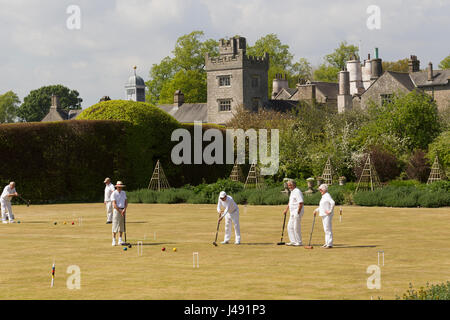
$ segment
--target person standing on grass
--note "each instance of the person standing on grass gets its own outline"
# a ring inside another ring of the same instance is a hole
[[[325,234],[325,244],[321,247],[328,249],[333,247],[332,221],[333,216],[334,212],[335,201],[331,197],[331,196],[328,192],[328,187],[325,183],[319,186],[319,190],[322,195],[320,202],[319,207],[314,210],[314,216],[319,212],[319,214],[322,218],[323,226]]]
[[[19,195],[16,191],[15,186],[15,182],[11,181],[3,190],[3,191],[0,197],[1,208],[2,222],[2,223],[7,224],[9,218],[9,223],[15,223],[11,203],[12,197],[18,197]],[[8,213],[8,219],[7,219],[6,211]]]
[[[219,221],[225,217],[225,235],[224,240],[221,244],[228,244],[230,240],[231,236],[231,227],[232,229],[231,223],[233,223],[235,231],[235,244],[238,245],[240,244],[241,236],[240,237],[239,214],[239,210],[237,205],[231,196],[227,195],[225,191],[221,191],[219,196],[217,208],[217,212],[219,213]],[[224,208],[224,212],[221,216],[221,208]]]
[[[115,184],[116,189],[111,195],[111,199],[113,207],[112,232],[113,239],[112,240],[112,246],[116,246],[116,235],[119,231],[119,237],[118,244],[121,245],[123,244],[122,236],[124,231],[124,219],[127,209],[128,203],[125,191],[121,190],[126,186],[120,181],[117,181],[116,186]]]
[[[288,188],[290,191],[289,202],[283,213],[285,216],[289,209],[290,217],[287,228],[290,242],[285,245],[292,246],[302,246],[301,223],[301,219],[304,213],[304,202],[302,193],[299,188],[297,188],[295,180],[289,180],[287,183]]]
[[[113,211],[113,205],[111,200],[111,196],[112,194],[115,190],[114,186],[111,182],[110,178],[106,178],[104,181],[105,185],[104,196],[104,203],[106,206],[107,219],[106,224],[110,224],[112,223]]]

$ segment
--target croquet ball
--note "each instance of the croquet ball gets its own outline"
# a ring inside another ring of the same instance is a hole
[[[166,250],[164,246],[162,249],[162,251],[165,251]]]
[[[177,248],[173,248],[173,251],[176,252],[177,250]]]
[[[123,247],[123,250],[126,251],[127,251],[127,247]]]
[[[54,222],[54,225],[58,224],[56,223],[58,222]]]
[[[72,222],[72,225],[74,225],[74,222]]]
[[[130,244],[129,243],[128,248],[132,248],[132,245]]]
[[[66,222],[65,220],[63,224],[64,224],[65,226]]]
[[[21,223],[20,220],[16,223]]]

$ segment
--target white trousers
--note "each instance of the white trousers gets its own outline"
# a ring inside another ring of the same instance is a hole
[[[229,241],[231,237],[231,231],[232,227],[231,224],[233,223],[235,231],[235,242],[240,242],[241,238],[240,234],[239,217],[239,212],[238,208],[235,212],[226,214],[224,218],[225,220],[225,234],[224,241]]]
[[[291,213],[287,228],[290,241],[292,243],[302,244],[301,225],[301,219],[304,213],[300,214],[295,213],[293,214]]]
[[[332,222],[333,214],[330,215],[322,216],[323,228],[324,228],[325,236],[325,245],[329,246],[333,246],[332,224]]]
[[[7,221],[8,219],[9,218],[10,221],[14,220],[14,216],[12,211],[11,202],[9,201],[2,200],[0,201],[1,205],[1,211],[2,221]],[[7,217],[6,211],[7,213],[8,211],[8,218]]]
[[[107,218],[107,222],[112,222],[113,212],[113,203],[112,201],[108,201],[107,203],[106,201],[106,210]]]

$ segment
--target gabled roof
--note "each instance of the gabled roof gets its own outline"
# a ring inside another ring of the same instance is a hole
[[[172,116],[178,121],[184,123],[193,123],[194,121],[198,121],[207,122],[208,118],[208,109],[206,103],[186,103],[179,106],[179,107],[173,104],[159,105],[157,106]]]
[[[68,113],[65,109],[50,108],[49,113],[40,121],[43,122],[58,121],[71,120],[76,118],[83,110],[79,109],[80,110],[69,110]]]
[[[410,74],[408,73],[396,72],[390,71],[386,71],[386,73],[390,75],[407,89],[410,91],[414,90],[415,88],[415,86],[410,77]]]
[[[410,77],[415,85],[415,86],[419,87],[432,86],[445,85],[449,84],[450,78],[450,69],[447,69],[443,70],[433,70],[433,79],[432,81],[428,81],[428,71],[426,70],[417,72],[409,73]]]
[[[282,88],[274,98],[274,100],[287,100],[291,98],[297,91],[299,89],[295,88]]]

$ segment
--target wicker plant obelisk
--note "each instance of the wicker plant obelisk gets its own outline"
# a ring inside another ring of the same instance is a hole
[[[244,188],[262,188],[263,186],[263,179],[261,175],[260,176],[260,171],[258,167],[254,161],[251,166],[245,183]]]
[[[169,189],[170,187],[169,183],[165,175],[162,167],[159,160],[158,160],[152,175],[148,188],[149,189],[157,191],[160,191],[164,189]]]
[[[439,160],[437,155],[436,157],[433,164],[433,165],[431,169],[430,175],[428,179],[427,184],[430,184],[436,181],[445,180],[446,178],[445,174],[440,165]]]
[[[329,157],[324,168],[322,176],[323,179],[325,184],[330,185],[332,185],[333,180],[332,179],[332,169],[330,157]]]
[[[242,171],[240,166],[236,161],[231,172],[230,176],[230,180],[240,182],[244,181],[243,180],[243,176]]]
[[[357,185],[355,192],[368,190],[373,191],[378,188],[381,188],[381,183],[375,168],[371,162],[370,154],[369,154],[366,161]]]

